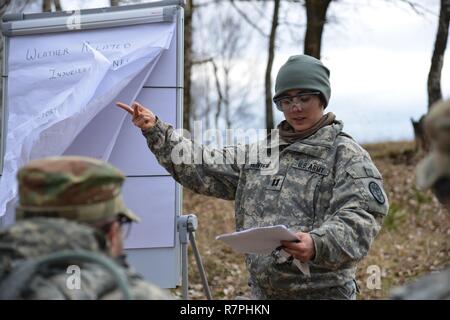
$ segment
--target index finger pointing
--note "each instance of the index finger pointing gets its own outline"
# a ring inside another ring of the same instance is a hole
[[[147,110],[147,108],[146,108],[141,104],[139,102],[135,101],[134,104],[134,105],[138,107],[140,112],[145,111],[143,110]]]
[[[134,102],[133,107],[134,107],[133,112],[133,117],[135,118],[141,115],[140,114],[139,106],[137,106]]]
[[[133,115],[133,109],[131,107],[124,103],[120,102],[116,102],[116,105],[130,114]]]

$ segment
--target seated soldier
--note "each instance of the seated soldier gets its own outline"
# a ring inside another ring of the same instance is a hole
[[[98,160],[82,157],[53,157],[32,161],[20,169],[17,176],[19,185],[19,204],[16,209],[16,224],[0,232],[0,299],[120,299],[124,298],[145,299],[171,299],[170,294],[146,282],[125,263],[123,252],[123,226],[140,219],[127,208],[122,200],[121,189],[125,176],[113,166]],[[65,256],[67,261],[60,262]]]

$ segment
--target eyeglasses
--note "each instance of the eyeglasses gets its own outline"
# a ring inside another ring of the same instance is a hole
[[[280,111],[289,112],[293,110],[294,105],[298,105],[303,108],[309,106],[313,97],[322,94],[319,92],[301,92],[303,93],[299,93],[294,96],[285,96],[278,98],[274,101],[277,107]]]
[[[113,220],[105,224],[100,227],[105,233],[108,233],[113,223],[118,222],[121,228],[123,237],[125,239],[128,237],[131,232],[132,220],[131,220],[127,217],[121,214],[119,214],[116,219]]]
[[[132,220],[131,221],[128,217],[121,215],[119,215],[119,216],[117,219],[121,227],[123,236],[124,239],[128,238],[131,232]]]

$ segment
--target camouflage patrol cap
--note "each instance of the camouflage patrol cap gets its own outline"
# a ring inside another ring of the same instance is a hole
[[[20,169],[17,175],[19,187],[19,204],[16,209],[16,218],[19,219],[38,216],[59,217],[85,223],[92,224],[112,219],[121,214],[133,221],[139,221],[139,217],[126,208],[121,195],[121,187],[126,177],[116,168],[102,161],[92,158],[73,156],[62,156],[45,158],[32,161]]]
[[[432,187],[441,177],[450,177],[450,100],[447,100],[436,103],[431,109],[425,119],[425,130],[428,137],[430,139],[432,148],[430,154],[419,163],[416,174],[418,188],[425,189]]]

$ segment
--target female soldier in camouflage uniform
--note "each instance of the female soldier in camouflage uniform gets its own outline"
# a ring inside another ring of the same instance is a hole
[[[331,113],[323,114],[330,97],[329,70],[317,59],[303,55],[291,57],[279,71],[276,81],[274,101],[278,109],[283,112],[286,119],[277,126],[281,137],[278,142],[271,140],[271,148],[276,144],[279,148],[278,171],[267,174],[265,170],[275,164],[214,164],[174,163],[171,158],[172,151],[181,145],[184,152],[201,148],[205,154],[212,154],[210,150],[178,135],[171,126],[158,119],[152,112],[136,102],[131,107],[121,103],[117,105],[133,115],[133,123],[142,130],[149,147],[158,160],[179,183],[199,193],[235,201],[236,225],[238,230],[271,225],[282,224],[296,232],[300,243],[283,242],[284,250],[300,261],[309,263],[311,276],[304,275],[289,259],[285,262],[280,262],[275,255],[246,255],[246,261],[249,272],[253,297],[261,299],[354,299],[356,295],[355,275],[356,263],[366,255],[388,209],[388,201],[383,189],[382,177],[365,150],[343,131],[343,124]],[[213,151],[225,158],[239,151],[239,146]],[[254,148],[244,146],[247,153]]]

